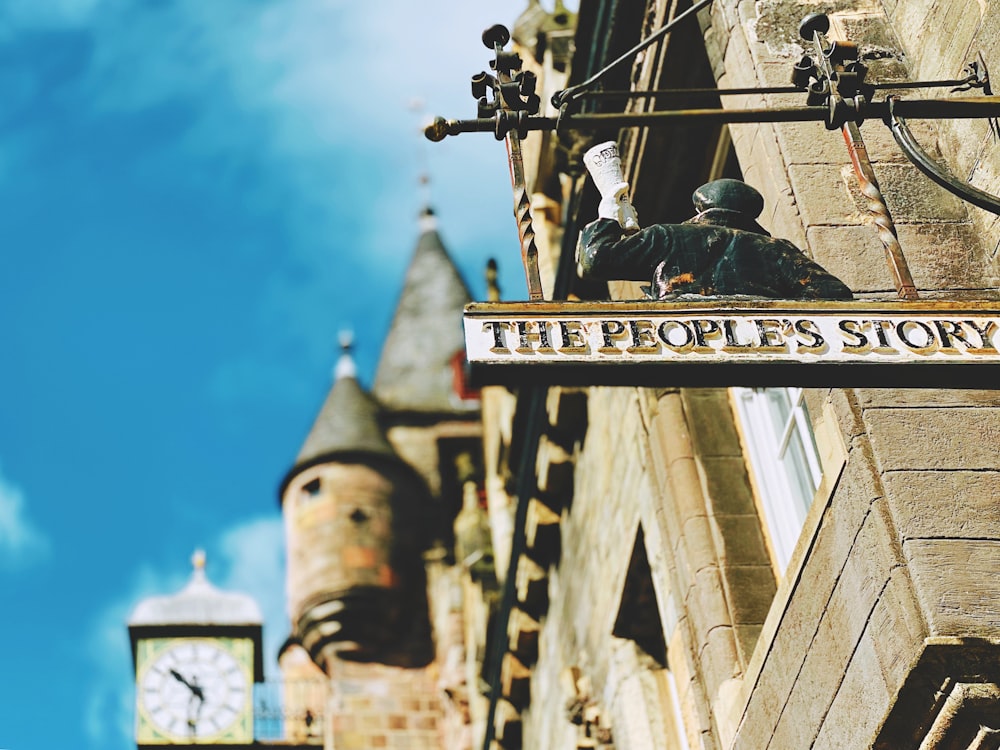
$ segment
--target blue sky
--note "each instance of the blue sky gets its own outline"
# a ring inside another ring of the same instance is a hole
[[[422,141],[415,101],[430,115],[474,116],[468,81],[491,57],[478,39],[483,27],[512,21],[524,6],[479,0],[363,3],[341,0],[3,0],[0,6],[0,272],[0,502],[0,749],[131,748],[131,666],[124,618],[142,596],[176,590],[186,581],[194,548],[205,547],[212,582],[254,594],[265,609],[270,650],[288,634],[284,620],[282,534],[275,488],[294,458],[330,383],[339,329],[355,329],[360,377],[369,384],[417,234],[418,174],[426,168],[443,238],[477,294],[486,258],[499,257],[506,297],[525,298],[503,146],[488,135],[469,135],[434,145]]]

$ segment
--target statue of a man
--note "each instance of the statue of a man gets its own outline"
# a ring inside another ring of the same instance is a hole
[[[772,237],[755,220],[763,209],[763,198],[756,189],[738,180],[724,179],[706,183],[692,194],[697,216],[681,224],[658,224],[639,230],[634,209],[628,201],[619,172],[618,181],[609,189],[604,189],[597,220],[584,227],[577,251],[578,271],[582,277],[606,280],[652,281],[648,294],[655,299],[668,299],[679,294],[718,295],[742,295],[781,299],[853,299],[853,293],[844,283],[817,264],[787,240]],[[605,187],[591,162],[587,164],[600,188]],[[607,158],[611,144],[601,144],[602,152]]]

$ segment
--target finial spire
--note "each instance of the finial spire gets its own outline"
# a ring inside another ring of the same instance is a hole
[[[425,205],[419,217],[419,227],[421,234],[423,234],[437,230],[437,219],[433,210],[429,205]]]
[[[426,138],[420,138],[418,157],[419,170],[418,175],[418,185],[422,204],[428,208],[431,204],[431,182]],[[424,100],[415,97],[409,104],[409,108],[417,117],[420,124],[420,133],[425,130],[429,119],[426,113]]]
[[[193,570],[192,579],[202,581],[206,579],[205,571],[206,561],[206,554],[204,550],[200,548],[197,548],[192,555],[191,560]]]
[[[338,335],[341,353],[334,371],[334,376],[336,380],[344,378],[356,378],[357,374],[357,369],[352,354],[354,339],[353,331],[345,329]]]

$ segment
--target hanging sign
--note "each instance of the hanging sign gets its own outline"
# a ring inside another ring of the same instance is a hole
[[[677,386],[743,386],[1000,388],[1000,301],[965,302],[797,302],[764,300],[729,300],[716,298],[703,302],[594,302],[476,303],[466,307],[464,320],[468,361],[476,384],[534,384]]]

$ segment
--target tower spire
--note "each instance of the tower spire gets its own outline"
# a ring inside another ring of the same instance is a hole
[[[357,378],[357,367],[352,355],[354,343],[354,332],[348,328],[340,332],[338,337],[341,353],[334,370],[334,379],[339,380],[345,378]]]
[[[388,411],[422,413],[466,413],[477,407],[462,400],[455,387],[455,357],[464,350],[464,339],[460,324],[464,307],[472,299],[468,289],[443,243],[432,211],[426,208],[420,218],[420,234],[408,268],[393,320],[383,347],[374,382],[373,393]]]

